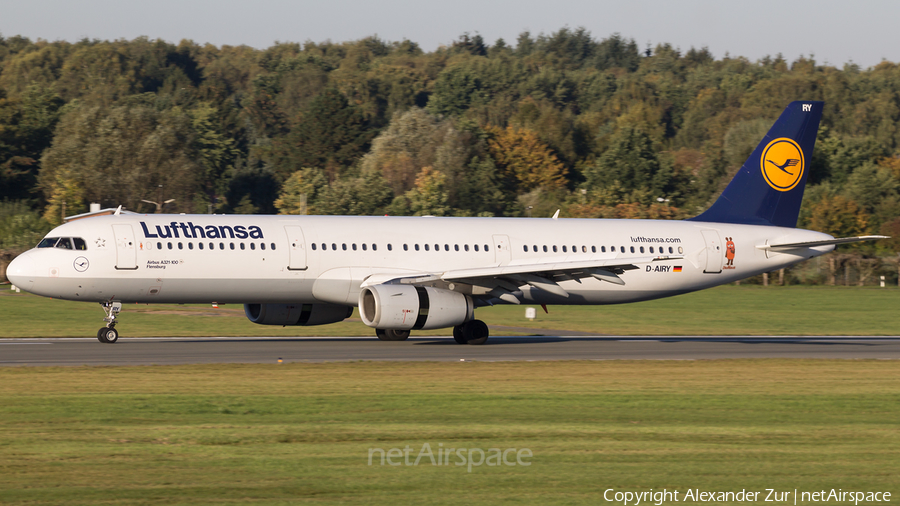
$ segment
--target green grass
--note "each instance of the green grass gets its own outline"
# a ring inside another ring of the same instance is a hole
[[[699,489],[707,491],[844,489],[900,492],[900,369],[894,361],[700,361],[493,363],[361,363],[0,369],[0,504],[388,504],[601,504],[603,490]],[[467,468],[454,466],[368,466],[369,448],[421,448],[423,444],[459,448],[529,448],[532,466]]]
[[[500,306],[479,309],[476,314],[490,325],[524,327],[524,331],[495,329],[493,334],[540,333],[541,329],[572,330],[602,334],[625,335],[896,335],[900,326],[900,290],[892,288],[724,286],[671,298],[632,304],[601,306],[551,306],[549,315],[538,308],[538,317],[533,323],[524,318],[524,306]],[[230,305],[215,309],[209,306],[127,305],[120,317],[120,330],[123,336],[145,337],[150,336],[368,336],[374,333],[357,319],[325,326],[309,327],[256,326],[245,319],[242,306]],[[56,300],[2,291],[0,295],[0,312],[4,317],[0,337],[91,337],[102,324],[103,313],[97,304]],[[448,330],[426,331],[430,335],[448,335]]]

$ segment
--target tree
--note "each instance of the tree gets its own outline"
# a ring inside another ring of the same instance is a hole
[[[308,108],[303,112],[290,132],[286,135],[273,141],[271,158],[277,170],[284,178],[303,167],[315,167],[325,169],[331,177],[335,177],[341,169],[350,166],[365,152],[373,134],[363,116],[347,99],[341,92],[334,88],[329,88],[313,100]]]
[[[673,190],[671,186],[673,174],[671,168],[661,162],[656,148],[651,138],[641,130],[630,127],[624,127],[612,138],[610,146],[594,165],[585,170],[586,188],[593,189],[608,187],[614,183],[625,192],[631,192],[637,190],[646,190],[653,198],[664,198]]]
[[[494,128],[489,130],[491,137],[488,141],[488,150],[500,172],[506,177],[514,180],[519,191],[526,192],[538,187],[559,188],[565,186],[567,170],[564,165],[559,161],[546,144],[539,140],[536,134],[531,130],[508,127],[504,129]]]
[[[318,214],[318,210],[315,204],[323,189],[327,188],[327,180],[320,170],[312,168],[305,168],[294,173],[286,180],[278,197],[274,204],[280,214],[297,215]]]
[[[163,185],[163,198],[176,198],[172,210],[190,211],[203,173],[194,141],[195,135],[190,116],[179,110],[159,111],[144,100],[109,108],[84,106],[74,108],[65,114],[61,120],[52,145],[42,156],[39,182],[49,202],[45,217],[52,223],[59,223],[62,205],[73,211],[83,209],[86,202],[100,202],[113,207],[120,204],[132,209],[140,209],[142,199],[157,200],[158,185]]]
[[[406,193],[410,210],[415,216],[445,216],[449,214],[450,209],[447,203],[449,194],[445,191],[444,184],[447,178],[444,174],[429,167],[423,167],[416,179],[414,188]]]

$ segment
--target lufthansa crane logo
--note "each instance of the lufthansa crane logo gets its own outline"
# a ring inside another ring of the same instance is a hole
[[[802,150],[796,142],[788,138],[779,138],[770,142],[765,148],[762,153],[760,164],[763,176],[770,187],[778,191],[788,191],[796,187],[802,178],[805,162]]]

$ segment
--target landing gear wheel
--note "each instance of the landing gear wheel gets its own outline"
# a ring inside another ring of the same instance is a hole
[[[463,333],[463,325],[458,325],[453,327],[453,337],[457,344],[468,344]]]
[[[474,345],[482,345],[489,339],[489,330],[487,325],[483,322],[479,320],[472,320],[462,325],[462,335],[465,339],[467,344]]]
[[[118,332],[113,328],[109,328],[106,327],[99,329],[97,336],[99,341],[103,343],[109,344],[113,344],[117,341],[118,337]]]
[[[411,332],[407,330],[378,329],[376,330],[376,335],[379,340],[388,341],[403,341],[409,338]]]

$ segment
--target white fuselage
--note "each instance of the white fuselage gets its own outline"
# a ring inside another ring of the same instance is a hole
[[[800,229],[687,221],[490,218],[280,216],[233,215],[122,215],[83,219],[57,227],[47,237],[83,238],[86,249],[34,248],[16,259],[8,276],[25,290],[41,295],[69,300],[153,303],[329,303],[356,306],[361,285],[369,276],[404,275],[506,265],[666,256],[675,258],[622,273],[623,286],[589,278],[558,283],[570,296],[566,298],[524,285],[522,302],[554,304],[611,304],[658,298],[703,289],[781,268],[832,250],[833,245],[779,252],[757,248],[766,244],[826,240],[832,236]]]

